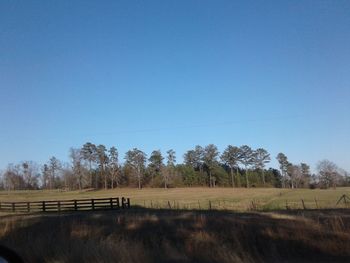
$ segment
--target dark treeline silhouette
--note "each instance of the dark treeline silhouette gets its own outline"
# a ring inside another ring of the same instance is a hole
[[[171,149],[163,155],[160,150],[155,150],[149,155],[136,148],[127,151],[124,157],[124,161],[121,161],[116,147],[107,148],[103,145],[98,145],[88,142],[78,149],[72,147],[69,151],[70,163],[63,163],[55,157],[51,157],[47,163],[39,165],[34,162],[25,161],[18,164],[11,164],[1,173],[0,184],[0,189],[12,190],[37,189],[61,189],[72,190],[88,188],[103,189],[112,189],[118,187],[162,187],[166,188],[175,187],[205,186],[212,187],[272,187],[295,188],[314,188],[318,187],[325,188],[350,185],[349,174],[328,160],[320,161],[317,166],[317,174],[311,174],[309,165],[305,163],[291,164],[285,154],[279,153],[276,158],[278,160],[280,169],[269,168],[265,167],[271,160],[270,154],[264,148],[253,149],[247,145],[238,147],[230,145],[220,154],[217,147],[212,144],[203,147],[198,145],[193,149],[187,151],[183,156],[184,162],[177,165],[175,151]]]

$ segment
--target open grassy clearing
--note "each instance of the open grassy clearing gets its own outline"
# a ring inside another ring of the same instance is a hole
[[[137,205],[152,208],[168,208],[170,203],[171,208],[190,209],[209,209],[209,199],[213,209],[224,209],[240,211],[245,211],[250,209],[252,205],[252,201],[262,210],[277,210],[286,208],[286,202],[292,208],[302,208],[301,200],[303,199],[306,207],[312,209],[317,208],[336,208],[335,204],[341,195],[346,194],[350,195],[350,188],[342,188],[322,190],[320,189],[288,189],[266,188],[252,188],[248,189],[242,188],[175,188],[169,189],[147,188],[140,190],[132,188],[122,188],[111,190],[93,190],[61,192],[57,190],[49,191],[45,190],[29,191],[0,192],[0,201],[28,201],[51,200],[60,200],[90,198],[117,197],[125,196],[131,198],[132,205]],[[337,207],[345,207],[342,204]]]

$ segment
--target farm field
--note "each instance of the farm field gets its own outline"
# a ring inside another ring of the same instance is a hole
[[[132,210],[93,211],[87,212],[69,212],[42,214],[0,214],[0,244],[15,250],[27,262],[164,262],[180,263],[215,262],[350,262],[350,210],[345,208],[346,203],[336,207],[335,204],[341,195],[350,193],[350,188],[339,188],[334,190],[284,189],[177,188],[173,189],[130,189],[125,189],[73,192],[45,191],[30,191],[0,192],[0,201],[21,201],[60,200],[125,196],[131,198]],[[312,209],[286,209],[286,200],[291,207],[300,208],[302,198],[306,207]],[[252,212],[251,203],[253,199],[260,206]],[[324,209],[315,209],[315,197],[319,208]],[[212,207],[208,209],[209,200]]]
[[[286,205],[291,208],[299,209],[303,208],[302,201],[307,209],[339,208],[344,207],[343,203],[336,205],[340,197],[344,194],[350,195],[350,188],[345,188],[329,189],[325,190],[321,189],[288,189],[266,188],[252,188],[248,189],[242,188],[175,188],[170,189],[146,188],[140,190],[133,188],[122,188],[110,190],[100,190],[68,191],[64,192],[55,190],[51,191],[46,190],[26,191],[0,192],[0,201],[6,201],[10,202],[23,201],[61,200],[91,198],[126,197],[130,197],[132,206],[140,206],[148,208],[166,208],[189,209],[210,209],[223,209],[237,211],[244,211],[251,210],[253,205],[258,210],[277,210],[286,209]]]

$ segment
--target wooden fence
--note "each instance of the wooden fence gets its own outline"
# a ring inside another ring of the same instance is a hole
[[[170,200],[146,200],[137,204],[145,208],[158,209],[166,209],[189,210],[221,210],[244,211],[262,211],[285,210],[298,210],[327,209],[350,208],[350,196],[346,195],[342,195],[337,202],[330,200],[320,200],[316,198],[304,200],[305,199],[294,200],[281,200],[275,204],[274,203],[270,204],[258,199],[237,201],[224,199],[188,201]]]
[[[120,209],[126,209],[130,208],[130,199],[122,197],[123,198],[108,198],[90,199],[70,200],[48,201],[19,202],[0,202],[0,211],[7,212],[50,212],[73,211],[86,211]]]

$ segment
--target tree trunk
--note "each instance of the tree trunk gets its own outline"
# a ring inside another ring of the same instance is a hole
[[[230,168],[231,172],[231,176],[232,188],[234,187],[234,178],[233,167]]]
[[[264,169],[262,169],[262,174],[263,184],[265,187],[265,178]]]
[[[51,191],[52,189],[54,178],[54,171],[52,171],[51,174],[49,182],[49,187]]]
[[[91,168],[92,164],[91,166],[91,161],[89,161],[89,166],[90,180],[90,186],[92,189],[93,185],[93,180]]]
[[[139,170],[138,173],[138,189],[141,189],[141,176]]]
[[[209,168],[209,187],[212,187],[212,180],[211,171]]]
[[[98,173],[96,173],[95,176],[95,187],[97,190],[98,186]]]
[[[246,181],[246,187],[249,188],[249,183],[248,176],[248,172],[247,167],[245,167],[245,171]]]

